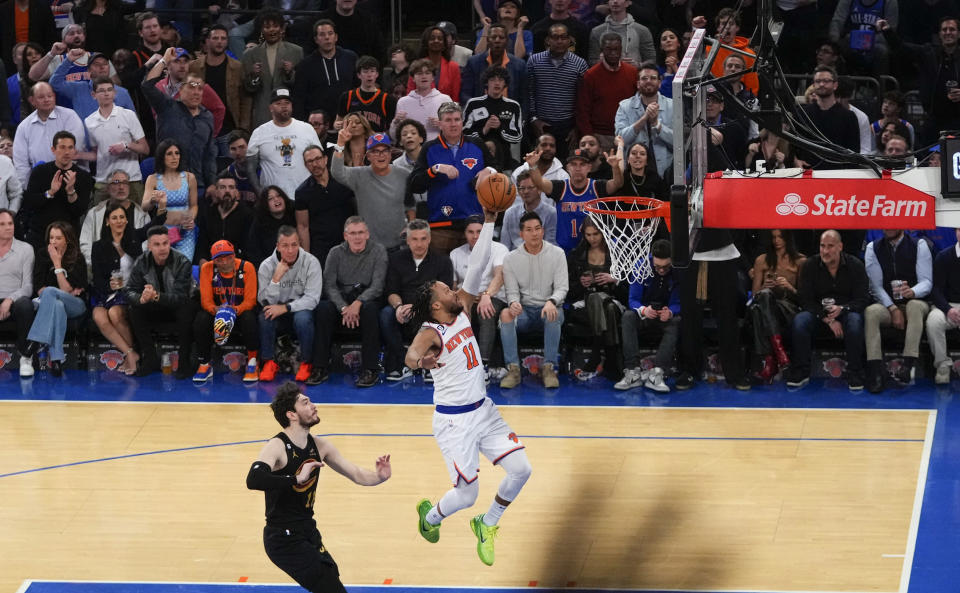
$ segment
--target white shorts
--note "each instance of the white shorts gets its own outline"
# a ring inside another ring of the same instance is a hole
[[[479,469],[479,452],[495,465],[508,454],[524,448],[523,444],[501,416],[495,403],[488,397],[478,409],[460,414],[445,414],[434,411],[433,420],[433,433],[436,441],[442,452],[451,480],[456,487],[461,479],[468,484],[477,480]]]

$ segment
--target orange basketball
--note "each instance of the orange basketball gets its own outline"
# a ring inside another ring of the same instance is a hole
[[[516,189],[510,178],[506,175],[502,173],[496,173],[488,176],[476,184],[476,191],[478,199],[481,205],[488,210],[498,212],[508,209],[514,202],[516,195]]]

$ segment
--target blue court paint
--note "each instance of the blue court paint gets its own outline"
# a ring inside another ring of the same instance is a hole
[[[956,562],[960,544],[960,402],[958,381],[936,389],[928,379],[906,389],[890,389],[880,395],[851,394],[842,380],[815,380],[803,390],[789,391],[781,384],[756,388],[749,392],[739,392],[720,384],[699,383],[689,392],[658,394],[640,389],[620,392],[613,390],[610,382],[598,377],[582,383],[563,375],[559,390],[546,390],[532,377],[526,376],[521,387],[501,393],[496,385],[489,388],[490,397],[500,405],[563,406],[711,407],[937,410],[937,418],[909,587],[909,593],[942,593],[956,590],[960,579],[960,562]],[[132,379],[113,372],[86,373],[81,371],[66,371],[63,379],[53,379],[42,374],[31,380],[22,380],[8,370],[0,370],[0,400],[228,403],[268,404],[280,381],[267,385],[243,385],[238,375],[218,375],[207,385],[195,386],[189,381],[175,381],[172,376],[155,375],[144,379]],[[317,403],[368,404],[431,404],[433,388],[417,378],[394,384],[383,383],[368,389],[355,389],[352,376],[333,375],[327,383],[304,390]],[[102,584],[77,584],[87,588],[79,589],[38,589],[43,583],[32,584],[29,592],[65,593],[103,591],[107,593],[162,593],[157,589],[108,589]],[[392,586],[382,588],[394,593],[431,590]],[[231,588],[207,585],[203,593],[234,592]],[[200,592],[196,588],[174,589],[167,585],[165,591]],[[269,593],[287,593],[297,588],[277,587]],[[373,591],[380,588],[350,587],[351,591]],[[244,592],[253,586],[244,584]],[[130,584],[126,587],[148,587]],[[269,589],[256,587],[257,592]]]

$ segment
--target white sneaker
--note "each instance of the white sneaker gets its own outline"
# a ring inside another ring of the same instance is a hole
[[[625,370],[623,378],[613,385],[616,390],[627,390],[632,388],[641,386],[643,384],[644,374],[639,367],[635,368],[630,368]]]
[[[658,367],[654,367],[649,373],[644,383],[644,387],[662,393],[667,393],[670,391],[669,387],[665,384],[663,376],[663,370]]]
[[[35,372],[32,363],[32,357],[21,356],[19,364],[20,366],[20,372],[19,370],[20,377],[26,378],[34,376]]]
[[[950,383],[952,365],[950,361],[943,361],[938,365],[934,381],[938,385],[942,385]]]
[[[398,382],[413,376],[413,371],[409,367],[403,366],[402,370],[398,370],[392,371],[386,375],[386,380],[393,382]]]
[[[494,381],[498,382],[505,376],[507,372],[506,368],[502,367],[489,367],[486,371],[486,382]]]

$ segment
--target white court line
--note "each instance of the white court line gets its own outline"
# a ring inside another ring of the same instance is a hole
[[[930,408],[874,408],[780,407],[718,406],[655,406],[623,405],[583,405],[525,404],[502,404],[495,401],[498,408],[533,408],[590,409],[685,410],[776,411],[819,411],[842,412],[911,412],[936,411]],[[170,401],[88,400],[60,400],[0,399],[0,406],[7,403],[72,404],[118,404],[141,405],[173,405],[268,406],[270,402],[210,402],[190,401],[174,402]],[[356,407],[414,407],[433,408],[435,404],[425,403],[362,403],[340,402],[313,402],[319,407],[347,406]]]
[[[756,589],[752,590],[738,589],[635,589],[596,588],[583,589],[560,587],[530,587],[521,585],[484,587],[470,585],[454,586],[440,586],[401,584],[382,585],[364,584],[344,584],[348,588],[393,588],[426,589],[438,591],[459,591],[464,589],[493,591],[522,589],[534,592],[545,589],[575,591],[600,591],[640,593],[647,592],[696,593],[897,593],[893,592],[871,591],[823,591]],[[29,585],[33,583],[69,583],[114,584],[175,585],[225,586],[259,587],[284,587],[303,591],[298,585],[287,583],[232,583],[169,581],[109,581],[87,580],[27,580],[16,593],[27,593]]]
[[[899,593],[907,593],[909,585],[917,539],[920,517],[934,436],[937,414],[937,410],[930,410],[928,414],[927,427],[918,475],[913,508],[905,553]]]

